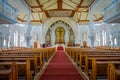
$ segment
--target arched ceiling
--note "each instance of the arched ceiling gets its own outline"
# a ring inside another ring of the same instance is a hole
[[[38,22],[43,23],[47,18],[54,17],[69,17],[73,18],[76,22],[89,22],[89,16],[88,12],[89,6],[95,1],[93,0],[24,0],[27,5],[31,8],[31,21],[34,22]],[[25,13],[20,13],[17,18],[19,21],[24,22],[27,20],[27,14]],[[93,14],[94,20],[94,21],[98,21],[102,19],[103,19],[103,15],[100,13],[101,14],[96,13],[98,14]]]

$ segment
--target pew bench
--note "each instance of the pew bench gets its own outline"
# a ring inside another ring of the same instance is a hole
[[[16,67],[17,69],[16,63],[10,62],[11,63],[7,62],[0,62],[0,80],[18,80],[17,77],[17,72],[16,69],[17,71]]]
[[[100,77],[107,79],[107,67],[109,63],[113,63],[116,67],[120,68],[120,61],[119,60],[117,61],[112,60],[114,61],[97,61],[94,57],[92,60],[92,69],[89,70],[90,78],[92,80],[97,80],[98,78],[102,78]],[[104,76],[105,77],[103,77],[103,76]]]
[[[22,63],[21,60],[17,58],[15,59],[16,58],[13,59],[9,58],[8,60],[8,57],[5,61],[4,59],[6,58],[0,58],[1,60],[0,61],[2,60],[4,61],[0,62],[0,66],[1,65],[5,65],[5,64],[9,65],[13,63],[16,63],[17,67],[15,68],[16,72],[15,70],[16,73],[13,75],[18,75],[20,79],[22,75],[27,76],[23,78],[26,78],[26,80],[31,80],[32,76],[32,73],[30,69],[30,59],[26,58],[28,59],[22,59]],[[7,67],[7,66],[6,65],[6,67]],[[15,80],[16,80],[16,79],[15,78]]]
[[[107,67],[107,76],[108,80],[120,80],[120,68],[117,68],[113,63],[109,63]]]

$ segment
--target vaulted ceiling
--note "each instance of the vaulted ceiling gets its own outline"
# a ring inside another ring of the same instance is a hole
[[[47,18],[54,17],[69,17],[73,18],[76,22],[89,22],[89,11],[88,13],[89,9],[88,11],[90,5],[95,1],[93,0],[24,0],[31,9],[31,21],[34,22],[38,22],[43,23]],[[19,21],[24,22],[27,20],[27,14],[25,13],[20,13],[17,18]],[[100,14],[96,13],[98,14],[93,14],[94,20],[94,21],[98,21],[102,19],[103,19],[103,15],[101,14]]]

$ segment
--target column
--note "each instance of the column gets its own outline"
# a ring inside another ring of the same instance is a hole
[[[90,18],[89,27],[89,38],[91,43],[91,47],[94,48],[94,43],[95,37],[94,33],[95,33],[94,29],[95,27],[93,19],[93,10],[92,12],[91,7],[89,7],[89,20]]]
[[[30,42],[31,40],[31,31],[32,29],[30,16],[31,15],[31,11],[30,8],[28,13],[26,25],[27,26],[26,39],[26,43],[28,48],[32,47],[31,46]]]

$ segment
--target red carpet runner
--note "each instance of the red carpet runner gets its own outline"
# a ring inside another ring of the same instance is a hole
[[[58,47],[56,53],[53,58],[52,58],[45,71],[41,77],[40,80],[82,80],[82,78],[72,63],[68,58],[63,50],[63,48],[62,47]]]

